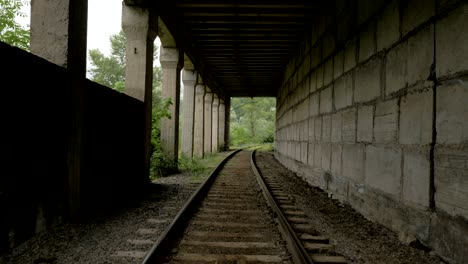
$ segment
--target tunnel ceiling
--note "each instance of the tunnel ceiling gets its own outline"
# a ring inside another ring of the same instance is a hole
[[[179,45],[192,60],[201,73],[205,82],[214,90],[230,96],[276,96],[276,92],[281,83],[285,66],[297,48],[311,19],[313,1],[261,1],[257,0],[245,1],[212,1],[166,0],[157,7],[159,15],[173,35]]]

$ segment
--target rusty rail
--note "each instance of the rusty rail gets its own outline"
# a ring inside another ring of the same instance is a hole
[[[287,243],[287,247],[292,257],[295,264],[313,264],[313,262],[309,256],[306,250],[297,236],[294,230],[288,222],[285,216],[282,211],[277,204],[267,187],[264,180],[259,172],[255,163],[255,155],[256,149],[252,153],[250,161],[252,170],[256,176],[257,181],[260,186],[262,190],[263,195],[271,209],[273,210],[276,222],[278,223],[278,227],[284,239]]]

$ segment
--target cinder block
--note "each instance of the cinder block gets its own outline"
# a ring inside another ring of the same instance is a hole
[[[331,134],[331,142],[341,142],[342,138],[342,114],[339,112],[332,115]]]
[[[352,72],[349,73],[342,76],[342,77],[335,81],[334,86],[334,94],[335,94],[334,98],[335,108],[338,110],[351,105],[352,104],[353,94],[353,77]]]
[[[304,70],[303,68],[304,76],[304,77],[308,75],[310,72],[310,56],[306,56],[305,55],[303,64]]]
[[[342,50],[336,54],[334,58],[334,65],[333,78],[336,79],[343,74],[344,64],[344,51]]]
[[[300,161],[301,159],[301,143],[299,142],[294,142],[295,150],[295,159],[296,161]]]
[[[437,209],[442,210],[453,216],[456,215],[462,216],[468,219],[468,195],[466,194],[468,189],[468,149],[455,148],[437,147],[435,154],[435,187],[436,191],[435,196],[435,200]]]
[[[303,63],[301,64],[300,65],[297,71],[298,79],[298,84],[300,84],[302,82],[304,74],[304,65]]]
[[[319,114],[319,94],[320,93],[316,92],[312,94],[311,93],[309,100],[309,116],[313,117]]]
[[[320,113],[328,113],[332,111],[332,103],[333,105],[332,96],[332,86],[328,86],[328,87],[320,91]]]
[[[335,40],[334,36],[331,31],[327,31],[323,36],[323,57],[324,59],[333,53],[333,52],[335,48]]]
[[[308,159],[307,163],[309,166],[313,166],[314,164],[314,146],[316,146],[312,143],[309,143],[308,146]]]
[[[428,20],[435,15],[435,0],[413,0],[404,2],[408,4],[403,7],[402,24],[402,31],[403,35],[405,35],[420,25]]]
[[[379,51],[388,48],[393,44],[397,42],[400,36],[399,25],[400,27],[399,8],[399,0],[393,0],[385,9],[382,15],[379,19],[377,26],[377,50]]]
[[[311,50],[310,61],[311,59],[311,68],[314,68],[318,66],[322,59],[321,53],[321,49],[322,45],[321,44],[319,45],[317,44],[313,46]]]
[[[342,175],[341,165],[342,163],[342,145],[334,144],[332,146],[332,156],[331,167],[331,171],[333,175]]]
[[[360,34],[359,55],[359,62],[362,62],[366,60],[376,53],[375,36],[375,23],[370,23]]]
[[[358,0],[357,5],[358,3],[358,7],[357,12],[358,10],[357,19],[358,25],[360,25],[367,21],[370,18],[377,13],[378,10],[384,6],[385,2],[385,0],[376,0],[372,1],[364,0]]]
[[[453,82],[438,86],[437,93],[436,118],[437,140],[437,144],[462,144],[468,142],[468,82],[463,80],[458,80],[457,82]]]
[[[429,150],[425,150],[420,152],[405,150],[404,153],[403,178],[403,199],[412,203],[427,207],[429,206],[430,175],[430,171]]]
[[[301,142],[301,162],[305,164],[307,164],[308,160],[308,143],[306,142]]]
[[[322,144],[322,148],[321,152],[322,158],[322,163],[321,168],[326,171],[330,171],[331,169],[331,144],[327,143],[326,144]]]
[[[325,142],[330,142],[331,132],[331,115],[324,115],[322,118],[322,141]]]
[[[356,108],[352,108],[343,112],[342,117],[342,138],[343,142],[353,143],[356,142]]]
[[[309,143],[313,143],[315,140],[315,118],[309,118],[308,121],[309,122],[308,129],[308,139]]]
[[[358,183],[362,183],[364,180],[364,145],[360,144],[343,144],[342,169],[342,175]]]
[[[378,58],[367,63],[361,67],[357,69],[356,74],[355,86],[354,93],[354,98],[355,102],[364,102],[372,100],[380,96],[381,90],[380,91],[381,68],[381,60]]]
[[[407,71],[408,49],[407,42],[403,42],[388,52],[386,60],[386,78],[385,95],[389,95],[394,92],[398,91],[403,88],[407,87]]]
[[[314,153],[314,167],[319,168],[321,168],[322,150],[322,144],[315,144]]]
[[[370,105],[371,106],[362,106],[358,108],[358,114],[357,135],[357,141],[360,142],[372,142],[373,140],[373,118],[374,106]]]
[[[344,62],[344,72],[346,72],[352,69],[356,66],[356,52],[357,48],[356,41],[356,37],[349,42],[347,43],[345,47]]]
[[[366,148],[365,171],[365,183],[369,186],[380,190],[392,195],[399,197],[400,191],[401,169],[402,157],[402,153],[401,149],[381,146],[368,145]]]
[[[325,86],[331,83],[333,79],[333,58],[331,58],[327,60],[324,65],[324,84]]]
[[[394,99],[383,102],[377,104],[376,107],[374,125],[374,138],[377,143],[382,143],[395,141],[397,135],[398,121],[398,99]]]
[[[463,71],[468,69],[468,30],[464,30],[468,28],[468,4],[465,4],[455,10],[447,17],[436,22],[436,64],[437,77],[441,77],[453,74],[457,72]]]
[[[308,138],[309,129],[308,125],[309,125],[308,119],[306,119],[302,121],[303,125],[303,132],[304,136],[302,140],[300,141],[307,142],[308,142],[309,136]]]
[[[304,100],[301,108],[302,114],[302,120],[308,119],[310,117],[309,112],[309,100],[310,100],[308,96],[307,94],[307,96]]]
[[[316,81],[317,79],[317,89],[321,89],[324,85],[323,86],[324,69],[323,70],[324,66],[322,65],[318,67],[317,70]]]
[[[428,79],[431,71],[431,66],[434,61],[434,39],[433,24],[428,26],[420,31],[413,37],[408,40],[408,50],[407,71],[408,83],[409,85],[413,84],[418,81]]]
[[[412,94],[402,97],[400,105],[400,121],[399,140],[400,144],[430,144],[432,140],[433,103],[433,90],[430,89],[419,93]]]
[[[317,141],[321,141],[321,137],[322,123],[322,117],[316,117],[315,120],[315,125],[314,123],[315,129],[315,140]]]
[[[315,91],[316,91],[317,87],[316,72],[317,71],[313,70],[310,75],[310,84],[309,88],[310,86],[309,92],[311,93]]]

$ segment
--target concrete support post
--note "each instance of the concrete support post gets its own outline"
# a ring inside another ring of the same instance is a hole
[[[172,103],[169,110],[171,118],[163,118],[161,121],[161,140],[162,150],[176,163],[178,159],[178,143],[179,121],[180,84],[180,72],[183,64],[183,56],[180,56],[179,50],[175,48],[170,48],[160,47],[160,61],[162,69],[162,98],[166,100],[170,99]]]
[[[188,70],[184,69],[182,72],[182,80],[184,85],[183,104],[184,105],[183,109],[182,132],[182,151],[187,157],[192,158],[193,154],[194,140],[194,129],[195,107],[195,87],[197,80],[197,72],[192,70]]]
[[[218,149],[221,150],[225,150],[225,119],[226,121],[225,112],[225,105],[224,100],[220,99],[219,106],[219,112],[218,131]]]
[[[204,106],[205,86],[201,82],[200,77],[198,81],[199,83],[195,88],[195,112],[194,119],[195,117],[194,124],[194,147],[193,152],[195,156],[203,158],[204,156]]]
[[[143,170],[141,177],[143,182],[148,179],[150,163],[151,128],[152,88],[153,55],[154,41],[157,34],[157,20],[153,17],[148,9],[131,6],[126,6],[123,2],[122,7],[122,27],[126,35],[127,40],[126,47],[126,66],[125,93],[126,94],[140,101],[144,102],[145,114],[144,121],[142,144],[144,153]]]
[[[219,99],[217,95],[213,94],[212,114],[212,152],[217,152],[218,150],[218,142],[219,118]]]
[[[72,111],[68,119],[69,125],[66,132],[68,142],[66,155],[68,171],[67,186],[67,205],[69,215],[72,219],[77,217],[81,209],[82,192],[80,188],[81,184],[82,154],[83,150],[82,147],[84,115],[84,101],[83,86],[85,85],[86,67],[87,23],[87,12],[88,0],[35,0],[31,2],[31,30],[30,47],[31,53],[41,57],[53,63],[68,69],[74,77],[70,79],[69,88],[72,94],[72,100],[67,103],[72,105]],[[42,219],[37,222],[46,222]]]
[[[208,87],[205,86],[205,91],[204,104],[205,108],[204,113],[205,118],[204,119],[204,153],[207,154],[207,153],[211,153],[212,149],[211,147],[212,145],[212,110],[213,98],[213,94]]]
[[[87,56],[86,52],[87,42],[87,12],[88,0],[35,0],[31,2],[31,24],[30,47],[31,53],[39,56],[51,62],[68,69],[75,74],[81,77],[85,77],[86,73],[86,60]]]
[[[229,149],[229,144],[230,146],[229,140],[230,126],[230,122],[231,98],[227,96],[226,95],[225,102],[225,120],[224,124],[225,124],[224,138],[225,144],[224,149],[227,150]]]

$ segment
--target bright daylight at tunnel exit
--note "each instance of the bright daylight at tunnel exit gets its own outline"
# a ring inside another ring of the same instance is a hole
[[[386,263],[463,264],[468,262],[468,33],[468,2],[460,0],[350,0],[315,1],[299,0],[104,0],[0,0],[0,73],[5,84],[1,110],[2,130],[0,192],[0,264],[165,263],[280,263],[303,264]]]

